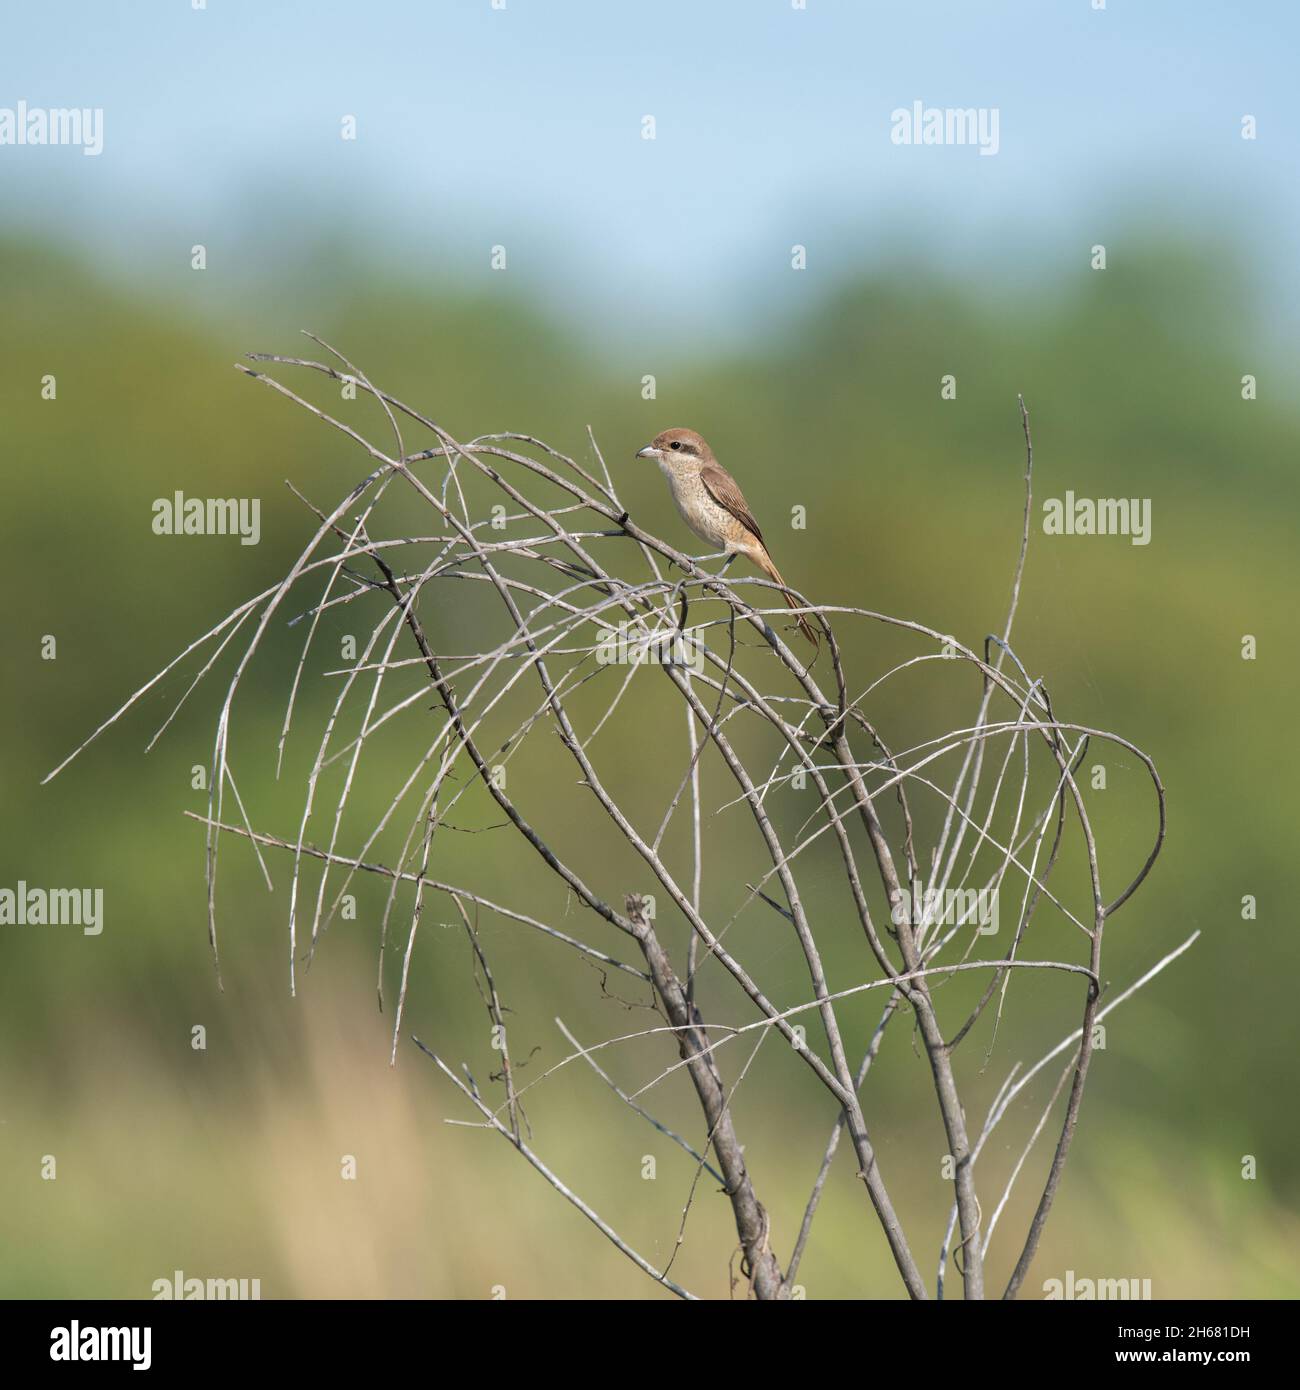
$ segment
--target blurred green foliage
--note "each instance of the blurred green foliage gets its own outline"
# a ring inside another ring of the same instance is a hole
[[[206,807],[190,769],[208,763],[226,663],[146,758],[140,750],[198,668],[173,676],[48,787],[38,781],[130,693],[233,605],[279,578],[314,524],[283,480],[327,506],[363,474],[359,450],[229,366],[248,349],[320,355],[287,327],[305,323],[354,358],[371,378],[460,436],[521,429],[590,462],[589,424],[635,519],[669,537],[681,534],[659,476],[630,461],[636,448],[666,426],[697,427],[741,480],[789,581],[811,595],[928,622],[973,646],[1002,623],[1021,524],[1023,457],[1016,393],[1029,403],[1036,449],[1035,520],[1015,648],[1067,718],[1123,733],[1154,756],[1170,796],[1170,840],[1152,879],[1108,929],[1105,974],[1119,989],[1196,928],[1196,947],[1115,1016],[1095,1065],[1067,1178],[1027,1293],[1062,1271],[1152,1278],[1157,1295],[1297,1295],[1294,1124],[1294,761],[1284,731],[1298,684],[1294,608],[1300,429],[1283,352],[1262,342],[1248,284],[1219,246],[1153,238],[1048,294],[1037,282],[995,298],[899,266],[765,319],[744,348],[702,359],[681,354],[671,322],[657,343],[610,345],[508,295],[395,280],[312,253],[256,301],[196,275],[151,298],[45,246],[0,244],[0,411],[7,459],[2,883],[104,885],[107,929],[96,939],[53,928],[0,927],[0,1144],[4,1294],[141,1294],[170,1271],[262,1278],[265,1295],[531,1295],[644,1296],[654,1289],[494,1137],[441,1124],[467,1115],[432,1067],[404,1042],[394,1072],[372,990],[382,886],[361,885],[359,921],[333,925],[295,1000],[288,999],[287,859],[267,850],[277,889],[269,896],[245,844],[225,843],[219,909],[225,993],[217,992],[205,934],[202,831],[180,813]],[[691,1169],[584,1071],[539,1085],[528,1104],[540,1152],[654,1261],[668,1258]],[[566,1055],[556,1013],[586,1039],[654,1025],[654,1015],[604,996],[599,977],[555,946],[485,916],[480,923],[528,1077]],[[235,767],[254,823],[292,838],[336,659],[310,665],[283,778],[274,781],[274,748],[303,631],[277,620],[239,708]],[[902,1026],[888,1039],[866,1103],[885,1170],[929,1277],[946,1207],[929,1073]],[[832,1117],[825,1095],[770,1044],[762,1080],[743,1091],[738,1123],[784,1256]],[[430,908],[414,958],[408,1026],[485,1079],[493,1062],[464,936],[447,902]],[[897,1294],[884,1244],[842,1156],[802,1277],[812,1297]],[[560,925],[572,908],[481,799],[469,796],[436,867]],[[1075,1023],[1077,987],[1055,984],[1012,1000],[975,1093],[986,1101],[1012,1060],[1034,1056]],[[154,536],[150,505],[175,492],[262,498],[262,544]],[[1152,498],[1153,542],[1042,535],[1036,503],[1064,493]],[[968,718],[976,692],[903,677],[881,687],[868,712],[896,747]],[[1137,763],[1110,750],[1101,849],[1116,889],[1142,861],[1153,827]],[[674,1273],[702,1294],[726,1295],[727,1210],[705,1183]],[[574,772],[545,751],[518,793],[576,854],[604,842],[569,795]],[[645,738],[622,733],[602,749],[647,819],[664,805],[656,701],[638,692]],[[379,750],[349,829],[372,820],[424,744],[402,721]],[[780,998],[801,999],[800,964],[779,920],[737,926]],[[856,627],[862,684],[912,649],[881,627]],[[861,978],[863,951],[842,911],[827,952],[840,986]],[[382,439],[382,416],[286,371],[280,377]],[[655,1110],[697,1140],[700,1125],[682,1078],[651,1093]],[[722,863],[743,881],[754,854],[734,811],[718,820]],[[613,847],[594,873],[606,897],[646,886]],[[1015,1259],[1033,1178],[1005,1215],[994,1269]],[[673,1059],[647,1046],[608,1065],[631,1086]],[[988,1163],[1012,1161],[1043,1098],[1029,1102]],[[468,620],[441,607],[425,618],[453,649]],[[846,1009],[854,1048],[868,1037],[876,1005]],[[568,925],[618,954],[624,945],[584,914]],[[659,1179],[637,1186],[645,1153],[659,1155]],[[338,1179],[344,1153],[359,1156],[359,1182]],[[322,626],[331,659],[347,618]],[[730,910],[710,873],[705,906]],[[1258,375],[1260,399],[1242,401],[1244,373]],[[40,1180],[43,1154],[58,1157],[58,1181]],[[1043,945],[1077,949],[1057,924]],[[190,1048],[193,1025],[207,1026],[207,1052]],[[807,530],[786,525],[793,506],[807,507]]]

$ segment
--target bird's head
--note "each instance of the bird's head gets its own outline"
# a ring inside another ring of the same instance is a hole
[[[692,430],[683,428],[675,428],[661,432],[649,444],[638,451],[635,457],[654,459],[662,465],[677,470],[696,468],[713,457],[708,445],[699,434]]]

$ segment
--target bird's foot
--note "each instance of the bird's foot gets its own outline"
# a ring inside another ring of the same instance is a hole
[[[728,567],[736,557],[736,552],[719,551],[710,553],[696,557],[691,555],[687,557],[691,565],[697,568],[702,568],[705,564],[721,559],[725,561],[715,577],[725,574]]]

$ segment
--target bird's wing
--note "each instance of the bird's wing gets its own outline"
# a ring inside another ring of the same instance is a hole
[[[761,544],[765,545],[761,531],[738,485],[729,473],[714,461],[703,465],[700,478],[711,497],[746,527]]]

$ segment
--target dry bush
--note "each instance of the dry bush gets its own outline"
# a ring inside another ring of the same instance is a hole
[[[950,1256],[969,1299],[985,1297],[985,1253],[1031,1150],[1065,1095],[1055,1150],[1004,1296],[1016,1296],[1036,1251],[1072,1143],[1098,1022],[1191,945],[1193,936],[1103,1003],[1100,967],[1105,926],[1148,874],[1165,834],[1165,796],[1152,761],[1125,738],[1058,718],[1042,679],[1031,679],[1010,644],[1030,531],[1033,454],[1026,411],[1024,527],[1004,626],[978,653],[926,625],[852,607],[802,602],[823,636],[819,653],[773,626],[789,612],[768,580],[719,577],[632,521],[592,436],[593,471],[534,437],[500,433],[460,443],[432,420],[383,392],[325,343],[326,362],[259,354],[252,358],[348,385],[382,405],[394,445],[389,453],[261,369],[239,368],[350,438],[372,469],[328,512],[311,504],[316,530],[282,581],[226,615],[101,727],[105,728],[188,656],[208,653],[188,695],[242,631],[247,634],[218,716],[207,827],[208,924],[215,954],[219,847],[224,833],[291,854],[290,986],[358,873],[388,880],[379,938],[381,999],[390,931],[402,958],[393,1037],[395,1055],[421,912],[435,894],[453,903],[470,941],[500,1060],[492,1096],[417,1039],[480,1125],[497,1132],[649,1276],[682,1297],[694,1297],[635,1250],[538,1157],[526,1118],[526,1093],[590,1065],[636,1113],[670,1137],[729,1197],[741,1253],[738,1284],[758,1299],[790,1297],[831,1163],[846,1131],[860,1178],[909,1296],[930,1293],[878,1165],[863,1100],[864,1083],[892,1020],[908,1014],[929,1066],[949,1149],[954,1191],[934,1289],[941,1297]],[[314,594],[278,750],[281,754],[321,616],[353,604],[367,605],[369,632],[340,686],[318,742],[297,835],[278,838],[253,827],[231,766],[234,711],[246,672],[292,592],[306,584]],[[478,924],[479,913],[498,914],[652,993],[658,1025],[582,1045],[523,1085]],[[764,1041],[777,1036],[799,1056],[810,1084],[832,1094],[838,1118],[809,1154],[820,1166],[795,1238],[778,1237],[753,1187],[734,1121],[734,1100]],[[487,794],[526,852],[538,856],[586,912],[568,932],[469,882],[448,883],[429,874],[431,847],[459,802]],[[999,1018],[1013,978],[1028,990],[1049,970],[1079,976],[1079,1023],[1033,1065],[1014,1064],[978,1127],[969,1125],[956,1058],[981,1017]],[[1075,776],[1091,739],[1112,742],[1140,759],[1154,786],[1157,826],[1151,851],[1133,881],[1108,900],[1088,806]],[[975,671],[980,694],[970,723],[893,750],[868,718],[875,691],[907,669],[933,662],[944,680]],[[371,742],[405,712],[423,723],[419,756],[361,842],[342,847],[343,819]],[[721,805],[742,808],[768,866],[756,883],[737,885],[725,923],[701,911],[702,876],[735,877],[713,844],[718,805],[703,806],[700,773],[706,761],[730,787]],[[777,915],[797,940],[808,974],[804,999],[778,1008],[729,930],[744,911]],[[622,787],[627,747],[646,736],[644,712],[630,713],[632,682],[654,682],[657,739],[671,716],[678,746],[656,745],[675,789],[657,819],[627,809],[646,789]],[[977,1195],[977,1164],[994,1130],[1041,1073],[1048,1099],[994,1201]],[[828,914],[807,908],[813,862],[819,902],[833,894],[863,934],[854,980],[833,988],[822,963]],[[587,833],[573,851],[555,847],[556,783],[525,755],[557,733]],[[684,1070],[704,1114],[704,1136],[696,1147],[655,1120],[641,1098]],[[846,674],[845,644],[864,644],[883,625],[908,634],[916,651],[855,693]],[[1078,933],[1077,961],[1023,957],[1030,921],[1046,906]],[[383,538],[374,534],[380,500],[394,483],[428,512],[428,534]],[[1092,908],[1078,916],[1050,884],[1068,835],[1079,836]],[[631,1095],[616,1079],[619,1050],[639,1039],[679,1057]],[[879,990],[880,1019],[862,1057],[848,1055],[836,1006]],[[478,635],[469,653],[438,651],[420,614],[437,602]],[[994,959],[980,958],[979,903],[1012,900],[1011,944]],[[640,869],[610,902],[591,885],[612,871],[600,837],[613,835]],[[936,986],[965,971],[984,983],[976,1003],[941,1021]],[[816,810],[793,824],[777,794],[790,785],[814,788]],[[689,928],[688,943],[673,956],[660,926],[669,906]],[[632,964],[597,946],[612,930],[624,936]],[[749,1021],[724,1026],[716,1018],[740,1001]],[[409,451],[403,431],[428,432],[430,446]],[[309,821],[324,816],[328,839],[308,839]],[[650,882],[662,913],[629,887]],[[386,864],[374,857],[385,836],[398,851]]]

